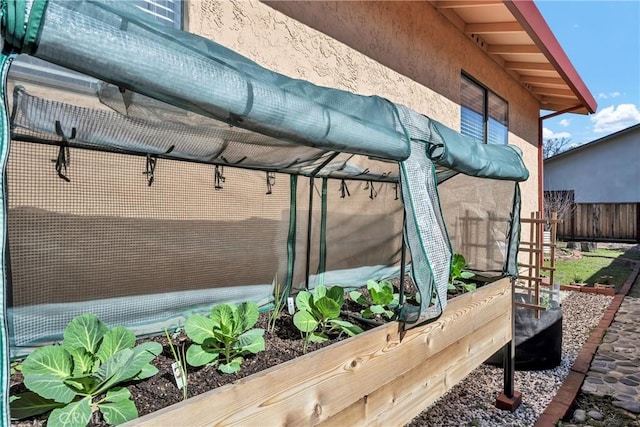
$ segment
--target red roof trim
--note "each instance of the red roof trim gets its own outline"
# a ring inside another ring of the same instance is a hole
[[[594,113],[597,108],[597,103],[569,59],[550,29],[537,7],[532,0],[502,0],[505,5],[523,27],[529,35],[539,47],[543,53],[575,93],[588,111],[590,113]]]

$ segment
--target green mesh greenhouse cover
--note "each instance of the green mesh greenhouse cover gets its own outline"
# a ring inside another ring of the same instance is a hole
[[[289,264],[280,268],[290,286],[298,283],[291,272],[300,261],[291,259],[296,236],[295,201],[301,199],[295,177],[323,178],[319,223],[326,224],[327,179],[337,179],[344,198],[346,180],[358,180],[373,198],[385,185],[399,185],[406,216],[404,233],[410,253],[412,277],[423,297],[415,312],[403,311],[402,320],[416,322],[436,318],[444,308],[452,248],[455,252],[470,244],[461,238],[468,226],[491,217],[493,225],[480,235],[493,244],[475,243],[468,248],[483,248],[476,258],[488,257],[493,261],[471,267],[501,274],[516,274],[516,253],[519,224],[519,197],[516,182],[525,180],[529,176],[516,147],[480,144],[410,109],[376,96],[362,96],[297,80],[272,72],[220,45],[198,36],[158,25],[126,1],[3,1],[2,26],[5,46],[2,60],[3,92],[8,97],[7,71],[14,54],[24,53],[101,80],[94,102],[78,106],[12,83],[11,112],[3,111],[0,163],[6,171],[9,139],[59,146],[56,170],[65,179],[67,150],[84,149],[146,157],[150,186],[157,159],[172,159],[216,166],[216,179],[224,178],[217,167],[228,166],[292,176],[287,188],[279,197],[292,203],[281,223],[288,225],[288,230],[274,226],[274,235],[279,235]],[[487,208],[464,213],[456,211],[462,189],[473,185],[463,177],[485,178],[496,184],[485,195],[506,214],[496,219]],[[325,254],[320,250],[318,273],[306,271],[323,282]],[[2,353],[9,355],[8,331],[3,321]],[[3,295],[8,293],[7,259],[3,259]],[[4,298],[1,316],[15,318],[17,312],[7,313]],[[323,225],[317,233],[324,243],[327,232]],[[2,219],[7,224],[6,193]],[[2,232],[3,247],[7,249],[7,234]],[[2,380],[9,377],[4,363]],[[442,216],[447,206],[454,214]],[[391,187],[385,187],[391,204]],[[343,272],[337,262],[333,272]],[[311,178],[310,194],[316,191]],[[309,219],[314,210],[309,206]],[[513,197],[504,197],[507,190]]]

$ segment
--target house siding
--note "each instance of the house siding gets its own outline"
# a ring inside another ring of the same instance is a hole
[[[590,203],[640,203],[640,127],[610,138],[565,154],[545,162],[544,177],[544,191],[569,190],[574,190],[575,202],[579,204]]]
[[[209,38],[248,57],[265,67],[294,78],[304,79],[316,84],[346,90],[364,95],[378,95],[413,109],[458,130],[460,126],[460,74],[463,70],[509,102],[509,143],[522,148],[524,161],[530,172],[530,179],[522,185],[523,203],[522,211],[525,215],[538,209],[537,196],[537,150],[539,105],[536,99],[471,40],[427,2],[262,2],[239,0],[222,1],[188,1],[187,6],[187,30]]]

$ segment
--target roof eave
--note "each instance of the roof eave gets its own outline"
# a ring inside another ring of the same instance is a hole
[[[584,107],[587,113],[595,113],[597,107],[597,103],[557,40],[536,6],[532,0],[503,0],[504,4],[514,16],[537,45],[545,56],[575,93],[578,98]]]

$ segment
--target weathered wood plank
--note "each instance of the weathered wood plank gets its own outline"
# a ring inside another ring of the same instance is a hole
[[[631,240],[640,241],[639,229],[640,211],[638,204],[632,203],[622,204],[577,204],[575,210],[570,218],[566,218],[558,227],[558,238],[567,238],[589,240]]]
[[[440,319],[430,324],[414,328],[401,335],[398,329],[399,325],[394,322],[243,379],[233,384],[216,389],[133,421],[128,425],[243,425],[315,425],[327,420],[397,378],[408,374],[434,356],[468,336],[472,336],[484,326],[497,319],[504,319],[505,311],[510,311],[511,287],[509,279],[502,280],[452,300]],[[446,371],[448,362],[440,367]],[[480,364],[475,358],[471,363]]]

